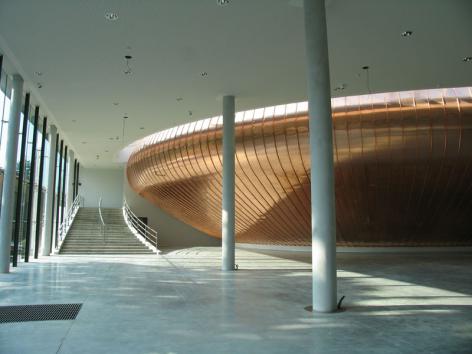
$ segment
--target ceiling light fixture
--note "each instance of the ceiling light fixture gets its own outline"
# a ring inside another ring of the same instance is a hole
[[[82,144],[87,144],[87,142],[86,141],[82,141]]]
[[[201,76],[204,77],[208,76],[208,73],[207,72],[203,72],[202,71]]]
[[[119,17],[118,17],[117,13],[113,12],[106,12],[105,15],[105,19],[109,21],[114,21],[118,20]]]
[[[344,83],[343,83],[339,85],[334,88],[334,91],[341,91],[345,89],[347,85]]]
[[[144,130],[145,128],[144,127],[140,127],[140,130]]]
[[[468,57],[464,57],[463,60],[465,62],[472,62],[472,56],[466,56]]]
[[[217,0],[217,5],[222,6],[228,5],[230,2],[230,0]]]
[[[179,97],[175,99],[177,100],[175,101],[179,102],[183,101],[183,98],[181,97]]]
[[[34,74],[36,76],[42,76],[43,75],[42,72],[38,71],[35,71]]]
[[[366,84],[368,93],[371,94],[370,76],[370,72],[369,71],[370,67],[368,66],[363,66],[362,69],[366,71]]]
[[[113,104],[114,106],[118,106],[119,104],[119,102],[113,102]]]
[[[122,130],[122,141],[124,144],[125,138],[125,123],[128,118],[128,117],[126,114],[124,117],[123,115]]]
[[[126,65],[126,70],[125,68],[124,73],[127,75],[132,74],[132,71],[130,65],[130,61],[133,57],[130,55],[125,55]]]
[[[42,83],[37,82],[39,83],[37,83],[37,88],[40,89],[43,87]]]
[[[413,33],[412,31],[408,30],[401,33],[402,38],[403,37],[410,37]]]

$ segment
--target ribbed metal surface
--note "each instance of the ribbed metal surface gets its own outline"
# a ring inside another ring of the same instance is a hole
[[[332,99],[336,186],[337,240],[339,245],[472,245],[472,167],[472,88],[453,88],[366,95]],[[298,103],[238,113],[236,119],[236,242],[289,245],[309,245],[311,241],[310,218],[310,170],[307,103]],[[221,237],[221,176],[222,166],[221,117],[215,117],[175,127],[155,134],[143,140],[128,161],[127,172],[129,183],[136,192],[179,219],[212,236]]]
[[[8,306],[0,306],[0,323],[18,322],[37,321],[68,320],[74,320],[81,308],[82,304],[78,304],[50,304],[30,305]]]

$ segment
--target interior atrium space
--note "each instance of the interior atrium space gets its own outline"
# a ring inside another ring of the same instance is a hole
[[[396,353],[472,354],[472,16],[471,0],[82,0],[0,0],[0,354],[190,354]]]

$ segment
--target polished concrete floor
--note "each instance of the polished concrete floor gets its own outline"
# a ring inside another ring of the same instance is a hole
[[[0,353],[78,353],[149,354],[216,353],[472,353],[472,255],[459,253],[405,254],[338,254],[339,296],[345,295],[345,311],[333,314],[309,313],[303,308],[310,304],[311,289],[309,257],[303,254],[261,253],[245,250],[237,250],[238,271],[224,274],[219,269],[219,248],[193,248],[177,251],[168,251],[159,256],[66,256],[55,256],[20,266],[11,273],[0,275],[0,304],[84,303],[76,320],[0,324]]]

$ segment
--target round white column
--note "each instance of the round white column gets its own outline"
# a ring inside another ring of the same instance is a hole
[[[235,96],[223,96],[223,184],[222,207],[222,271],[231,271],[235,269]]]
[[[333,312],[337,308],[336,246],[334,179],[331,102],[327,32],[325,6],[325,0],[304,0],[305,29],[309,115],[309,125],[311,168],[311,210],[312,244],[312,302],[314,311],[323,312]]]
[[[13,76],[12,87],[11,104],[8,125],[5,168],[3,184],[3,191],[1,204],[0,227],[0,273],[8,273],[10,266],[10,255],[12,232],[13,215],[15,206],[14,200],[16,179],[16,171],[19,131],[23,91],[23,80],[21,76],[17,74]]]

